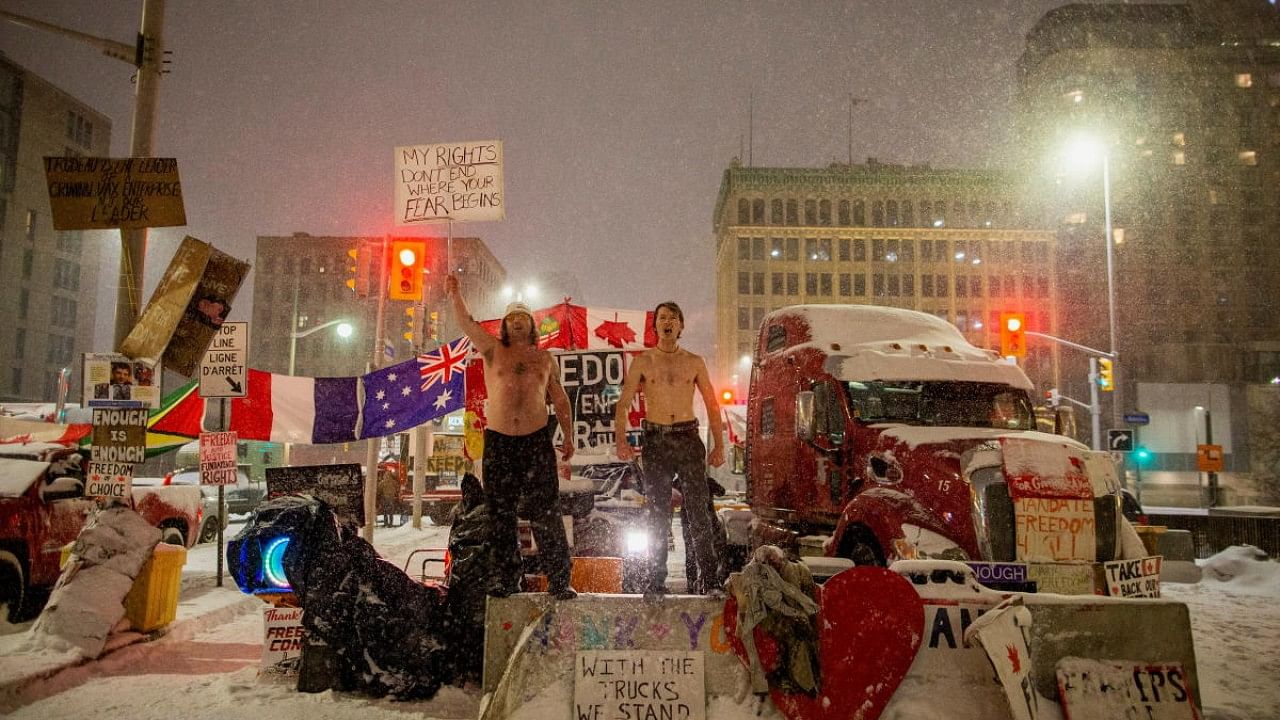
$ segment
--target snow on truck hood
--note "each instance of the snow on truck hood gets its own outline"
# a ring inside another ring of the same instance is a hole
[[[951,324],[932,315],[904,309],[857,305],[800,305],[781,309],[766,317],[765,324],[787,316],[796,317],[810,329],[808,341],[795,343],[791,347],[813,347],[828,355],[824,369],[833,376],[843,381],[892,380],[955,381],[998,383],[1030,391],[1034,386],[1020,368],[1002,361],[996,352],[975,347]]]
[[[0,458],[0,497],[19,497],[49,468],[50,462],[13,458]]]

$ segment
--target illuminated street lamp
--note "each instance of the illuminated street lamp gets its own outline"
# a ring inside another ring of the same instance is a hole
[[[290,349],[288,374],[292,376],[295,371],[296,352],[297,340],[308,336],[325,329],[336,326],[335,332],[341,339],[348,339],[353,333],[354,329],[350,322],[344,319],[338,319],[329,321],[303,331],[290,333]]]

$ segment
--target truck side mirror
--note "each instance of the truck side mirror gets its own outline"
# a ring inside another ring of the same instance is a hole
[[[812,440],[814,436],[815,422],[814,410],[815,406],[815,399],[813,391],[799,391],[796,396],[795,428],[797,437],[803,440]]]

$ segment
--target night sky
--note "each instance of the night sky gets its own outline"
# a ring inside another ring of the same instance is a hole
[[[557,270],[577,275],[586,304],[644,309],[671,298],[686,307],[689,347],[711,353],[714,317],[712,213],[722,171],[748,144],[748,103],[754,93],[753,165],[816,167],[849,159],[848,96],[867,99],[853,110],[852,158],[949,167],[998,167],[1011,133],[1016,61],[1034,21],[1061,0],[802,2],[352,2],[348,0],[168,0],[163,34],[173,62],[163,81],[154,155],[178,158],[189,226],[151,232],[146,298],[183,234],[191,234],[239,257],[253,258],[255,236],[306,232],[316,235],[444,234],[392,225],[392,148],[401,145],[497,139],[504,141],[506,221],[455,225],[455,234],[483,237],[516,282]],[[72,40],[0,22],[0,51],[113,119],[112,156],[128,156],[133,102],[131,67]],[[3,0],[0,8],[131,44],[139,26],[141,0]],[[114,233],[102,233],[106,254],[98,343],[109,346],[118,245]],[[250,318],[251,275],[231,319]]]

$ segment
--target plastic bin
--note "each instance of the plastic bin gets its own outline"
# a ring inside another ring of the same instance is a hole
[[[613,557],[572,557],[571,585],[580,592],[617,594],[622,592],[623,562],[621,558]]]
[[[150,632],[170,624],[175,619],[181,582],[181,571],[188,553],[185,547],[161,543],[156,545],[151,557],[147,560],[124,601],[126,617],[135,630],[142,632]]]

